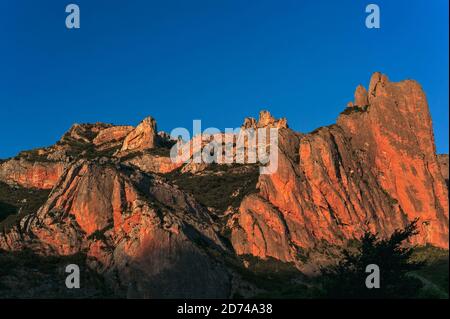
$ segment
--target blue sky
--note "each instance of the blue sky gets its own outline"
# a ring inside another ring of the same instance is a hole
[[[260,109],[268,109],[277,117],[285,116],[293,129],[303,132],[334,123],[338,115],[352,98],[355,87],[361,82],[367,87],[370,76],[375,70],[385,73],[394,81],[411,78],[420,82],[426,92],[432,115],[438,152],[448,153],[449,76],[448,71],[448,0],[390,0],[386,1],[328,0],[303,1],[299,0],[147,0],[71,0],[81,8],[81,30],[68,30],[65,26],[65,7],[70,1],[50,0],[0,0],[0,158],[14,156],[18,151],[53,144],[73,123],[100,122],[135,125],[148,114],[157,119],[159,129],[168,131],[176,127],[192,128],[192,119],[201,119],[204,128],[213,126],[221,129],[240,126],[245,116],[257,116]],[[370,3],[379,4],[381,11],[381,29],[365,28],[365,6]]]

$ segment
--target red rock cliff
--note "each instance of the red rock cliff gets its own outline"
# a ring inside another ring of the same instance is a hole
[[[244,199],[235,218],[235,226],[232,230],[232,242],[237,254],[250,254],[264,258],[268,256],[287,261],[296,261],[305,250],[319,246],[324,243],[342,245],[348,240],[359,238],[366,228],[386,236],[415,218],[419,218],[420,233],[414,240],[419,244],[430,244],[448,249],[448,191],[437,160],[431,120],[425,94],[415,81],[390,82],[383,74],[376,73],[372,76],[368,92],[360,85],[355,94],[356,101],[338,117],[337,125],[321,128],[309,134],[300,135],[286,128],[279,130],[279,162],[277,172],[271,175],[261,175],[259,181],[259,192]]]

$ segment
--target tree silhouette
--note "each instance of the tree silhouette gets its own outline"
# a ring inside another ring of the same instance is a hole
[[[360,244],[355,252],[348,249],[342,251],[343,257],[338,264],[322,268],[320,279],[323,297],[330,298],[411,298],[417,296],[418,291],[422,288],[422,284],[420,280],[407,274],[413,271],[418,270],[424,266],[424,262],[413,262],[410,258],[414,248],[410,245],[404,245],[407,240],[418,233],[417,228],[417,219],[413,221],[402,230],[397,230],[387,239],[379,239],[377,235],[369,232],[365,233],[360,240]],[[366,285],[366,278],[371,274],[366,272],[366,267],[371,264],[376,264],[380,270],[380,288],[375,288],[369,289]]]

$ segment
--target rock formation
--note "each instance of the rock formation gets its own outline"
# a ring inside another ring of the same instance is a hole
[[[359,238],[367,229],[385,238],[418,217],[420,231],[411,243],[422,245],[428,244],[448,249],[448,156],[436,155],[431,119],[424,92],[416,81],[390,82],[385,75],[374,73],[367,91],[362,85],[356,89],[354,102],[338,117],[336,124],[320,128],[308,134],[297,133],[288,127],[286,119],[275,119],[268,111],[262,111],[258,119],[246,118],[242,128],[278,128],[278,169],[274,174],[258,175],[259,169],[255,164],[206,164],[192,162],[194,141],[204,146],[214,135],[190,141],[186,144],[189,151],[187,160],[174,162],[168,157],[174,141],[164,132],[156,133],[156,121],[148,116],[136,128],[99,123],[74,125],[54,146],[22,152],[14,158],[0,162],[0,179],[12,193],[16,184],[29,189],[47,189],[52,191],[36,191],[47,201],[36,211],[17,214],[17,219],[4,228],[0,219],[0,248],[10,253],[29,251],[41,257],[85,255],[87,267],[103,278],[115,296],[160,298],[229,297],[239,286],[253,287],[240,276],[249,263],[241,261],[249,257],[293,263],[302,272],[319,267],[331,251]]]
[[[254,129],[267,127],[270,128],[286,128],[288,127],[286,118],[282,118],[277,120],[271,115],[269,111],[265,110],[264,110],[259,113],[259,118],[257,122],[254,118],[249,117],[245,119],[243,124],[242,127],[248,129],[248,128],[252,128]]]
[[[94,139],[93,142],[94,145],[99,146],[107,145],[118,141],[120,142],[124,140],[127,135],[134,129],[132,126],[114,126],[101,130]]]
[[[25,159],[13,159],[0,164],[0,180],[10,184],[16,184],[28,188],[51,189],[57,182],[67,166],[65,163],[57,162],[32,162]]]
[[[169,157],[169,149],[172,144],[169,136],[163,132],[156,134],[156,121],[150,117],[143,120],[139,126],[135,128],[131,126],[115,126],[103,123],[87,124],[74,124],[55,145],[48,147],[20,153],[17,157],[0,162],[0,181],[18,185],[29,188],[52,189],[66,168],[70,167],[70,162],[81,158],[90,159],[104,156],[109,157],[128,155],[133,152],[133,158],[128,162],[147,172],[167,173],[179,167],[182,163],[172,163]],[[138,153],[158,146],[157,142],[162,145],[162,148],[167,149],[167,156],[162,156]]]
[[[157,137],[156,122],[152,117],[147,117],[131,132],[127,135],[123,143],[121,150],[122,152],[129,151],[136,151],[154,148],[156,144]]]
[[[354,104],[355,106],[359,106],[361,107],[366,106],[369,104],[368,99],[368,94],[366,89],[361,85],[359,85],[356,89],[354,95]]]
[[[175,162],[168,156],[163,156],[148,154],[144,153],[144,154],[136,156],[128,160],[125,160],[124,163],[131,165],[140,169],[141,171],[149,173],[161,173],[163,174],[171,172],[182,166],[185,163],[181,162]]]
[[[300,137],[288,128],[279,131],[279,158],[278,169],[275,174],[259,176],[259,194],[244,199],[236,217],[237,225],[232,230],[232,242],[237,254],[252,254],[263,258],[272,257],[287,261],[295,261],[306,250],[317,249],[324,241],[329,245],[343,245],[346,240],[359,238],[366,228],[386,236],[415,218],[419,218],[421,231],[415,239],[418,244],[430,244],[448,249],[448,192],[436,156],[430,115],[424,93],[415,81],[390,82],[384,75],[375,72],[370,82],[367,109],[343,112],[336,124]],[[364,92],[363,88],[356,92]]]
[[[15,229],[0,239],[0,246],[14,250],[30,247],[38,242],[40,251],[45,254],[70,255],[86,251],[92,267],[102,274],[116,286],[117,293],[130,297],[144,297],[159,298],[176,297],[180,298],[195,297],[226,297],[229,293],[229,279],[226,269],[209,255],[205,246],[220,253],[224,248],[220,239],[213,229],[214,223],[206,210],[195,202],[193,198],[163,181],[161,178],[133,171],[124,167],[108,164],[104,165],[81,160],[68,169],[53,190],[46,204],[34,215],[26,216]]]

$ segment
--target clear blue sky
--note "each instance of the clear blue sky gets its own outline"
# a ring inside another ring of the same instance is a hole
[[[169,131],[175,127],[192,128],[192,119],[202,119],[204,128],[213,126],[221,129],[240,126],[245,116],[257,116],[259,109],[269,109],[276,116],[286,116],[292,128],[306,133],[320,126],[332,124],[353,96],[354,89],[360,82],[366,86],[373,71],[381,71],[395,81],[410,78],[418,80],[426,91],[432,114],[438,151],[448,153],[449,74],[448,69],[448,0],[343,0],[188,0],[128,1],[122,0],[0,0],[0,158],[15,155],[18,151],[53,144],[73,123],[100,122],[135,125],[147,115],[155,116],[160,129]],[[68,30],[65,26],[65,6],[70,2],[79,4],[81,11],[81,30]],[[365,5],[376,2],[381,8],[381,30],[365,28]]]

